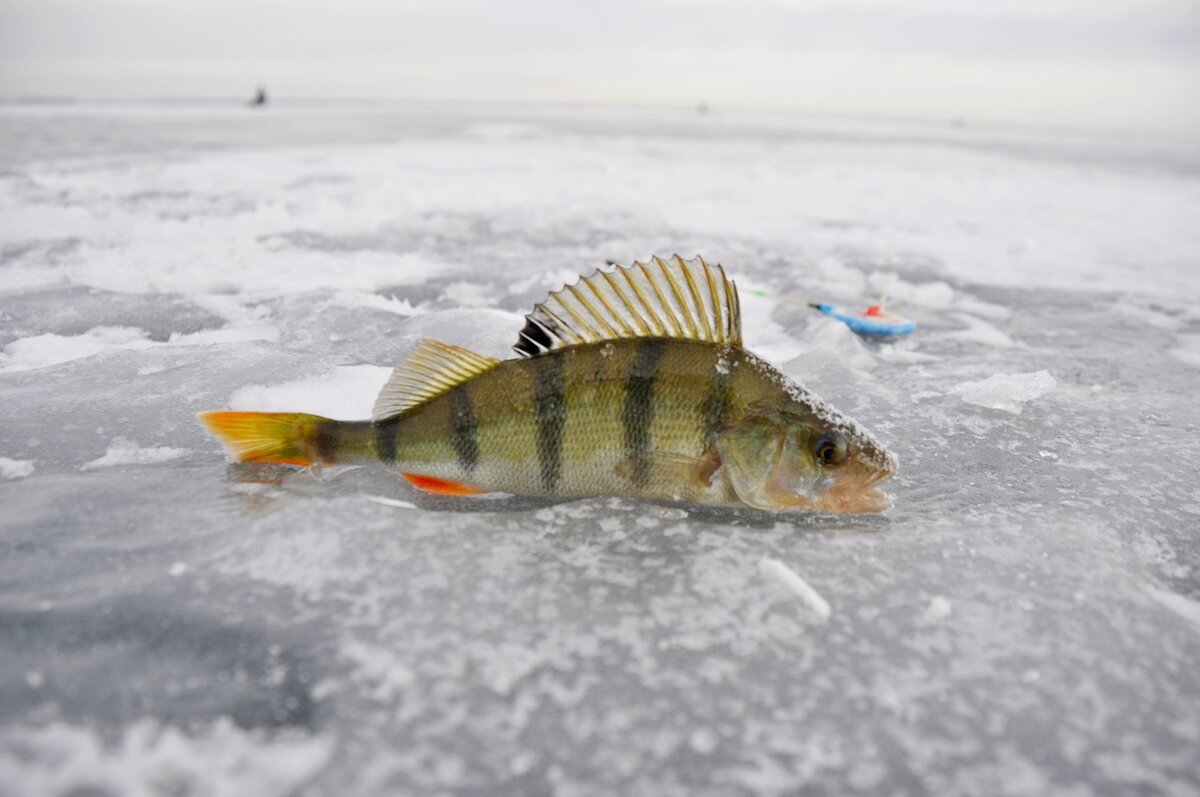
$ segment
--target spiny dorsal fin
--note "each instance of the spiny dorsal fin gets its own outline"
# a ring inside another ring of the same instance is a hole
[[[719,264],[713,268],[700,257],[685,261],[677,254],[666,260],[654,256],[649,264],[635,261],[631,267],[617,264],[612,272],[600,271],[552,294],[529,313],[514,350],[522,356],[531,357],[566,347],[606,340],[646,337],[661,337],[703,341],[734,346],[741,346],[740,306],[735,286]]]
[[[386,419],[444,393],[499,363],[498,359],[484,356],[463,348],[431,339],[423,339],[402,363],[396,367],[376,400],[373,411],[373,420]]]

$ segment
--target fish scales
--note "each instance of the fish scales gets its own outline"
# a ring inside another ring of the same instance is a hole
[[[503,362],[460,387],[417,408],[393,423],[397,429],[394,465],[401,469],[421,466],[423,473],[450,480],[475,480],[503,490],[562,497],[618,491],[673,498],[681,491],[672,481],[677,473],[655,473],[655,461],[667,454],[673,463],[686,458],[698,461],[708,444],[705,400],[716,377],[721,351],[709,345],[666,340],[629,341],[572,348],[533,359]],[[459,420],[465,396],[470,396],[474,440],[464,444]],[[474,465],[465,462],[463,448],[475,449]]]

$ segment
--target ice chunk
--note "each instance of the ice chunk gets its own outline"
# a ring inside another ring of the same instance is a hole
[[[831,607],[825,599],[797,573],[780,560],[764,557],[758,564],[760,571],[765,575],[772,578],[799,598],[822,621],[827,620],[831,615]]]
[[[2,457],[0,457],[0,479],[13,480],[27,477],[33,474],[35,470],[35,460],[19,460]]]
[[[190,453],[189,448],[155,447],[144,448],[129,440],[119,437],[114,439],[104,455],[81,466],[81,470],[87,470],[124,465],[155,464],[180,458]]]
[[[1025,403],[1042,396],[1054,389],[1057,383],[1053,376],[1046,369],[1037,372],[1013,374],[996,374],[982,381],[958,383],[949,393],[960,395],[965,402],[988,408],[1001,410],[1015,414],[1020,414]]]

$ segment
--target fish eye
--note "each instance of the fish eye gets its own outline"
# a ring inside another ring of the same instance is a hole
[[[848,446],[844,435],[837,431],[828,431],[821,435],[815,446],[814,451],[818,461],[825,465],[838,465],[844,462],[848,455]]]

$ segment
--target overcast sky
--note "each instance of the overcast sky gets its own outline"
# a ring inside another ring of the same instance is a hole
[[[47,95],[89,97],[245,97],[261,82],[278,96],[525,100],[729,106],[841,113],[1200,133],[1200,0],[627,0],[581,3],[564,0],[0,0],[0,96]]]

